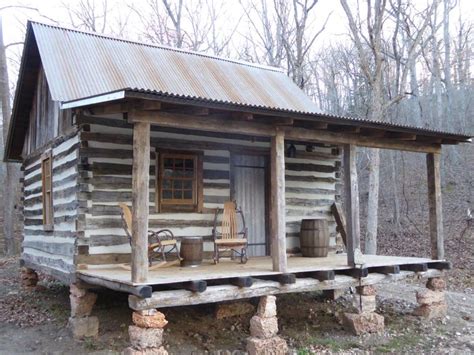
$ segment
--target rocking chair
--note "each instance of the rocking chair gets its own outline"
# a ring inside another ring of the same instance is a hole
[[[212,233],[214,241],[214,262],[216,265],[219,261],[221,251],[230,251],[232,254],[231,258],[233,258],[234,253],[238,255],[242,264],[244,264],[248,261],[247,254],[247,248],[248,244],[247,235],[247,229],[245,225],[245,220],[241,209],[236,207],[235,201],[229,201],[224,203],[224,209],[216,209]],[[241,215],[243,226],[241,232],[238,231],[237,214]],[[222,214],[222,223],[220,232],[217,231],[218,223],[218,217],[221,212]]]
[[[155,231],[148,230],[148,255],[150,270],[164,266],[171,266],[179,263],[181,259],[178,244],[171,230],[166,229]],[[130,208],[124,203],[119,203],[121,210],[122,225],[128,237],[131,246],[132,241],[132,214]],[[166,256],[175,250],[179,259],[169,262],[166,260]],[[161,262],[152,266],[152,261],[157,259],[161,258]],[[166,248],[170,248],[167,251]]]

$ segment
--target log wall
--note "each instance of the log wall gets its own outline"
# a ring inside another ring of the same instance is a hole
[[[23,157],[27,157],[32,153],[50,143],[53,139],[66,133],[72,126],[72,117],[71,110],[60,110],[58,101],[53,101],[49,89],[44,70],[40,67],[37,80],[36,88],[31,109],[28,128],[23,149]]]
[[[79,204],[77,198],[80,188],[78,181],[79,133],[75,130],[64,136],[57,138],[51,142],[42,150],[28,156],[24,161],[23,166],[24,174],[22,190],[23,196],[24,227],[21,260],[27,265],[47,272],[59,278],[68,281],[75,270],[74,261],[77,235],[76,222],[79,212]],[[43,224],[42,182],[41,165],[41,153],[50,149],[52,150],[52,180],[54,219],[53,230],[45,230]]]
[[[222,207],[224,202],[230,198],[230,152],[260,151],[265,154],[269,154],[270,141],[265,139],[252,139],[252,137],[219,135],[208,133],[187,132],[151,126],[150,206],[149,227],[153,229],[170,228],[178,237],[199,235],[210,241],[215,207]],[[132,126],[120,115],[110,115],[105,117],[82,116],[77,119],[82,128],[80,153],[81,163],[79,168],[81,189],[80,204],[87,207],[81,209],[79,232],[81,237],[78,243],[85,246],[86,254],[80,257],[84,264],[96,264],[122,262],[129,260],[130,247],[121,223],[118,202],[128,202],[131,206],[132,182]],[[335,246],[335,226],[329,209],[336,197],[336,187],[339,156],[336,147],[316,147],[312,153],[305,152],[305,145],[296,144],[297,152],[295,158],[286,158],[286,203],[287,223],[286,228],[288,249],[293,250],[299,246],[298,236],[302,218],[324,217],[330,220],[331,244]],[[155,209],[155,156],[154,149],[161,148],[181,150],[194,150],[203,152],[203,213],[157,213]],[[207,242],[204,250],[212,250],[212,243]]]

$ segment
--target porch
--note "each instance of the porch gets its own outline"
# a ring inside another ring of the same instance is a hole
[[[347,266],[347,254],[331,254],[324,258],[311,258],[296,256],[288,257],[287,273],[274,272],[271,257],[253,257],[245,264],[240,264],[236,261],[224,260],[217,265],[213,264],[212,260],[205,260],[202,265],[195,267],[172,267],[149,270],[147,282],[131,282],[130,271],[115,265],[78,270],[78,279],[90,284],[130,293],[129,304],[132,309],[157,308],[217,302],[236,299],[256,297],[271,294],[341,289],[363,285],[368,285],[398,280],[410,277],[428,278],[441,276],[444,270],[450,268],[450,264],[444,261],[425,258],[367,255],[363,255],[363,264],[353,267]]]

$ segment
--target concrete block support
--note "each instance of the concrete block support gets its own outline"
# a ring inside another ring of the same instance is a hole
[[[124,354],[129,355],[167,355],[168,353],[166,349],[162,346],[163,342],[163,336],[164,328],[168,323],[164,314],[155,309],[149,309],[151,310],[135,311],[132,314],[132,320],[134,325],[129,326],[129,334],[131,346],[124,350]]]
[[[265,296],[260,298],[260,300],[256,315],[250,320],[250,331],[251,335],[247,340],[247,351],[249,355],[286,354],[288,351],[288,347],[286,341],[277,335],[278,331],[278,325],[276,303],[276,296]]]
[[[98,337],[99,321],[97,317],[91,316],[92,310],[97,298],[96,294],[89,292],[84,286],[77,284],[70,284],[70,291],[71,315],[69,319],[68,326],[72,333],[74,339],[79,340],[90,337]]]

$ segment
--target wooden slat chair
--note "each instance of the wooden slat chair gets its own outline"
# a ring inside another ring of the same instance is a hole
[[[236,208],[236,201],[228,201],[224,203],[224,209],[217,208],[215,213],[214,226],[212,232],[214,243],[214,261],[217,265],[219,261],[221,251],[230,251],[240,256],[241,263],[246,263],[248,259],[247,256],[247,248],[248,244],[247,233],[244,216],[240,208]],[[243,228],[239,233],[238,228],[237,213],[241,215]],[[222,218],[221,231],[218,233],[218,217],[222,212]]]
[[[166,229],[155,231],[148,230],[148,256],[150,269],[166,266],[170,266],[179,263],[181,259],[178,244],[171,230]],[[118,203],[121,209],[122,225],[128,237],[131,246],[132,241],[132,213],[129,207],[124,203]],[[166,259],[166,255],[174,251],[175,249],[179,259],[169,262]],[[161,258],[161,262],[152,266],[153,260],[157,259]]]

